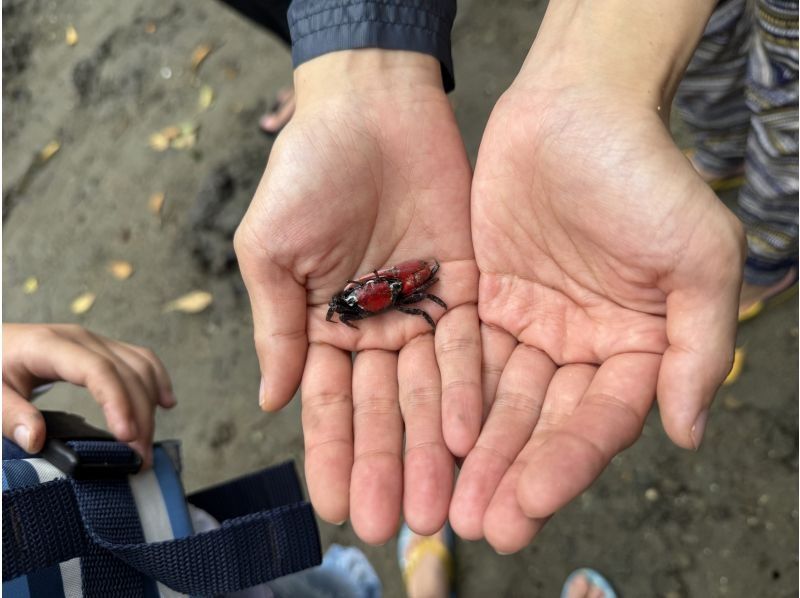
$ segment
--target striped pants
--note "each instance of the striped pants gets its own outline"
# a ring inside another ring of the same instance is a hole
[[[798,239],[798,2],[789,0],[722,0],[713,14],[676,96],[676,107],[694,136],[696,163],[706,171],[723,176],[737,173],[744,169],[745,183],[739,192],[738,211],[747,231],[748,252],[744,279],[751,284],[769,285],[783,278],[797,263]]]

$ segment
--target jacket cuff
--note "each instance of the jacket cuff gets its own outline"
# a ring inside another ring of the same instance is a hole
[[[288,17],[292,41],[292,56],[295,67],[320,55],[340,50],[364,48],[374,48],[415,51],[433,56],[440,61],[445,92],[454,89],[454,76],[451,51],[451,31],[456,11],[455,0],[294,0],[289,8]]]

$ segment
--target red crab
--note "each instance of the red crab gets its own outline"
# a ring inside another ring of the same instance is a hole
[[[339,313],[339,321],[350,327],[357,328],[351,321],[366,318],[391,309],[396,309],[401,312],[424,317],[435,331],[436,325],[430,315],[423,310],[408,305],[429,299],[447,310],[447,304],[438,297],[425,291],[438,281],[435,275],[441,265],[435,259],[431,261],[419,260],[407,261],[392,267],[374,271],[355,280],[349,281],[342,291],[335,294],[330,300],[326,320],[331,322],[334,313]]]

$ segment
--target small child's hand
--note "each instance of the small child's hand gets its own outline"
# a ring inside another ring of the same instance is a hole
[[[63,381],[86,387],[103,409],[109,429],[118,440],[126,442],[141,455],[146,466],[151,460],[155,405],[170,408],[176,404],[170,379],[161,361],[148,349],[99,336],[77,325],[3,324],[3,378],[2,423],[3,435],[12,439],[28,453],[37,453],[42,449],[45,438],[45,423],[40,413],[30,402],[34,388],[48,382]]]

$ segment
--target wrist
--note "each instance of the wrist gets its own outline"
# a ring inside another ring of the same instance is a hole
[[[517,87],[558,90],[574,87],[593,90],[667,114],[672,97],[715,5],[715,0],[659,0],[641,3],[622,0],[599,0],[589,3],[578,0],[552,0],[536,39],[515,82]]]
[[[345,96],[351,101],[366,97],[389,97],[395,100],[416,99],[432,94],[444,96],[440,64],[437,59],[429,55],[410,51],[371,49],[345,50],[327,53],[302,64],[295,69],[294,80],[298,111]]]

